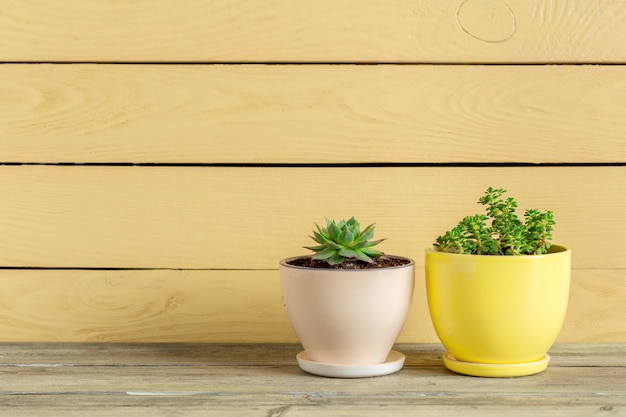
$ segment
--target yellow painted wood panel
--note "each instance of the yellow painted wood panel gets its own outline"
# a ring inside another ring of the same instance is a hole
[[[169,342],[196,341],[238,341],[247,342],[267,340],[281,341],[294,340],[283,310],[277,271],[179,271],[167,270],[145,271],[0,270],[0,280],[4,288],[0,295],[0,340],[5,341],[130,341],[134,342],[159,341]]]
[[[103,162],[223,163],[482,162],[626,162],[626,66],[359,66],[155,65],[1,65],[0,78],[0,162]]]
[[[314,222],[323,222],[325,217],[340,218],[354,215],[364,223],[377,222],[377,236],[390,238],[380,248],[386,252],[415,258],[421,265],[424,250],[440,234],[451,228],[463,217],[484,210],[476,202],[488,186],[506,188],[519,202],[521,211],[530,208],[553,209],[556,219],[555,241],[573,247],[575,268],[626,268],[625,250],[626,167],[412,168],[251,168],[116,166],[22,166],[0,166],[0,266],[21,267],[128,268],[274,269],[279,258],[305,253]]]
[[[190,0],[182,3],[171,0],[130,1],[102,0],[3,0],[0,9],[0,61],[158,61],[206,61],[402,62],[624,62],[626,58],[626,9],[620,0],[587,1],[583,0],[546,1],[542,0],[416,0],[409,2],[402,0],[321,0],[312,2],[301,0]]]
[[[626,269],[606,270],[573,270],[569,305],[565,323],[562,330],[559,340],[597,343],[607,341],[607,342],[626,341]]]
[[[0,270],[0,341],[135,342],[296,342],[297,338],[289,325],[282,304],[278,271],[210,271],[134,270],[113,271],[91,270]],[[569,311],[558,342],[626,342],[626,324],[623,319],[623,307],[626,302],[626,270],[574,270]],[[438,343],[427,309],[423,268],[416,271],[416,284],[410,316],[398,341],[412,343]]]

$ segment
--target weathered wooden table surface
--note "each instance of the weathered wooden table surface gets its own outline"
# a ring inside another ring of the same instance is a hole
[[[0,344],[0,415],[5,416],[239,416],[287,417],[298,416],[557,416],[626,416],[626,344],[593,344],[557,345],[551,351],[552,359],[550,367],[540,375],[518,378],[495,379],[460,376],[446,370],[440,361],[443,348],[439,345],[399,345],[395,349],[407,354],[406,366],[396,374],[380,377],[360,379],[336,379],[313,376],[305,373],[297,366],[295,355],[300,349],[298,345],[220,344],[47,344]]]

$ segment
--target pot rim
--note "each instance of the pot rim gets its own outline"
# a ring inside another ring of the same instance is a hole
[[[312,255],[303,255],[284,258],[279,261],[279,265],[283,267],[296,269],[316,271],[331,271],[351,273],[357,272],[370,271],[392,270],[405,268],[414,266],[416,262],[412,259],[407,257],[389,254],[385,254],[385,256],[401,259],[409,260],[409,263],[402,265],[391,267],[376,268],[364,269],[352,269],[330,268],[315,268],[292,265],[286,263],[292,260],[302,258],[310,258]]]
[[[573,252],[572,251],[571,247],[565,245],[559,244],[553,244],[551,247],[549,252],[545,254],[531,255],[486,255],[470,254],[464,253],[462,254],[450,252],[444,252],[436,250],[433,246],[427,247],[424,251],[428,254],[438,254],[442,256],[466,256],[480,258],[505,259],[509,258],[514,259],[543,258],[543,257],[555,255],[562,255]]]

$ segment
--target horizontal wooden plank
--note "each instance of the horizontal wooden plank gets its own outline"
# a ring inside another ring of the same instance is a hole
[[[549,369],[539,375],[524,378],[490,379],[461,377],[446,370],[441,363],[441,346],[412,344],[397,346],[408,358],[402,371],[385,377],[347,380],[314,377],[299,370],[293,357],[299,348],[293,345],[244,344],[240,345],[188,344],[56,344],[0,344],[0,364],[5,380],[0,395],[2,413],[13,416],[99,415],[210,416],[309,416],[313,414],[328,416],[378,416],[382,410],[385,416],[404,416],[408,414],[471,416],[563,416],[620,415],[626,404],[621,382],[626,371],[623,365],[624,344],[600,345],[594,344],[556,345]],[[585,358],[585,362],[567,363],[570,356]],[[412,359],[429,357],[427,362]]]
[[[0,12],[0,61],[190,61],[205,62],[209,61],[404,62],[624,62],[626,58],[626,13],[620,0],[590,2],[583,0],[549,2],[538,0],[481,0],[407,1],[344,0],[340,3],[330,0],[311,2],[300,0],[251,0],[234,2],[227,0],[189,0],[183,6],[170,0],[139,2],[57,0],[52,4],[44,0],[6,1]]]
[[[283,310],[278,271],[182,271],[160,270],[135,271],[69,270],[5,270],[0,271],[0,341],[5,342],[180,342],[298,342]],[[558,342],[626,342],[626,325],[622,319],[623,306],[626,302],[626,272],[622,270],[575,270],[573,272],[570,304],[566,320]],[[399,343],[439,343],[427,310],[423,268],[416,270],[416,285],[410,315],[399,339]],[[432,359],[410,358],[409,363],[424,364]],[[171,358],[164,347],[161,356]],[[70,355],[67,360],[76,361],[76,355]]]
[[[350,396],[370,396],[370,404],[389,396],[389,381],[384,378],[359,379],[353,380],[305,377],[295,364],[288,366],[276,366],[273,372],[266,366],[246,367],[238,378],[233,378],[231,367],[212,366],[208,374],[206,367],[196,366],[183,369],[179,367],[127,367],[126,372],[115,367],[63,367],[51,368],[35,366],[27,370],[11,367],[2,370],[7,380],[2,388],[5,393],[24,394],[33,392],[33,383],[39,391],[50,395],[77,392],[100,392],[141,396],[168,392],[172,380],[176,380],[177,388],[170,395],[203,395],[221,396],[239,389],[240,394],[246,393],[251,396],[274,395],[284,391],[303,394],[314,388],[332,390],[341,404],[347,405]],[[566,381],[565,377],[573,373],[566,368],[556,367],[550,370],[553,378],[559,379],[560,384],[544,384],[532,378],[510,379],[481,379],[484,389],[491,388],[505,398],[513,391],[519,396],[540,396],[545,400],[552,396],[554,404],[564,400],[561,396],[574,397],[578,394],[583,396],[590,386],[610,397],[623,396],[623,387],[615,383],[626,376],[626,367],[600,367],[592,372],[576,372],[577,377]],[[394,393],[402,404],[423,397],[434,397],[443,390],[435,383],[421,385],[417,391],[414,383],[421,379],[439,382],[443,380],[450,383],[445,392],[455,391],[461,399],[475,391],[475,386],[464,381],[468,378],[450,378],[450,374],[441,366],[435,369],[407,369],[404,374],[413,374],[414,378],[394,378]],[[543,395],[539,395],[539,390],[543,390]]]
[[[624,307],[626,303],[626,269],[618,270],[573,270],[572,279],[567,316],[559,337],[558,341],[595,343],[602,342],[613,342],[626,341],[626,323],[624,319]]]
[[[194,366],[230,366],[234,367],[253,366],[274,366],[295,365],[294,358],[302,349],[300,343],[184,343],[180,342],[160,343],[99,343],[51,342],[47,343],[17,342],[0,342],[0,367],[57,367],[90,366],[94,367],[151,366],[177,366],[181,367]],[[626,344],[622,343],[599,343],[556,343],[550,350],[550,367],[613,367],[622,365]],[[442,344],[438,343],[396,343],[393,348],[406,356],[405,367],[442,367],[442,354],[446,351]]]
[[[378,162],[435,163],[446,162],[626,162],[626,66],[339,66],[317,65],[313,66],[81,65],[1,65],[0,76],[0,162],[195,163],[341,163]]]
[[[3,341],[67,341],[112,342],[129,341],[133,342],[268,341],[296,341],[286,319],[281,298],[277,271],[144,271],[0,270],[0,280],[7,286],[0,296],[3,311],[0,315],[0,336]]]
[[[571,246],[574,250],[573,265],[577,268],[626,268],[623,214],[626,210],[626,167],[426,168],[266,168],[71,166],[0,166],[0,267],[248,269],[276,269],[278,259],[305,253],[314,224],[325,219],[355,216],[365,224],[377,222],[377,236],[389,239],[379,247],[385,252],[414,258],[421,266],[424,249],[464,216],[484,211],[476,202],[488,186],[504,187],[519,201],[521,213],[528,208],[551,209],[556,216],[555,242]]]
[[[497,387],[490,393],[481,391],[468,397],[458,396],[446,391],[427,395],[416,389],[414,395],[398,396],[390,386],[387,395],[372,397],[364,393],[357,394],[329,392],[323,384],[326,378],[317,378],[316,383],[304,386],[308,391],[270,394],[264,392],[259,395],[240,392],[232,388],[219,393],[205,392],[161,392],[147,391],[128,394],[119,392],[91,393],[75,392],[45,395],[25,394],[9,394],[0,398],[8,415],[12,417],[31,417],[35,410],[38,417],[74,416],[81,417],[85,415],[96,417],[149,415],[156,417],[169,417],[183,413],[187,417],[262,417],[271,416],[308,417],[312,415],[323,417],[335,417],[378,416],[382,409],[386,417],[404,417],[408,415],[421,415],[471,417],[498,417],[505,415],[512,417],[563,417],[604,417],[608,412],[621,417],[626,409],[625,401],[619,394],[601,395],[578,391],[571,395],[539,395],[527,394],[495,395]],[[444,384],[448,381],[423,381],[413,377],[413,383]],[[175,382],[176,376],[154,372],[154,378],[169,378]],[[276,372],[282,380],[286,375],[283,368],[277,368]],[[559,377],[566,378],[578,375],[571,373],[559,373]],[[250,368],[237,372],[238,376],[247,375]],[[297,379],[307,378],[299,373],[290,377]],[[266,384],[271,386],[273,379],[265,378]],[[194,373],[193,378],[201,379],[201,375]],[[371,379],[361,380],[359,384],[365,384]],[[609,375],[610,380],[615,381],[616,375]],[[386,378],[388,385],[396,381]],[[255,374],[255,378],[264,378]],[[621,371],[617,377],[622,377]]]

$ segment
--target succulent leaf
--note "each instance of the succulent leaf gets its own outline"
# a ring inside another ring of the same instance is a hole
[[[361,261],[367,262],[368,263],[372,263],[374,262],[372,258],[365,253],[361,251],[357,252],[354,253],[356,254],[355,258]],[[381,251],[381,255],[382,257],[382,253]]]
[[[337,242],[342,245],[344,246],[348,246],[352,244],[354,240],[354,236],[352,232],[349,227],[345,227],[347,228],[343,229],[337,238]]]
[[[360,241],[366,241],[372,239],[374,234],[374,229],[375,225],[374,224],[370,224],[370,225],[366,227],[360,235],[359,238]],[[383,238],[381,241],[384,240]]]
[[[328,240],[330,240],[337,241],[341,233],[341,229],[333,220],[327,228],[328,234]]]
[[[326,241],[324,245],[325,247],[330,248],[336,250],[340,250],[344,248],[345,246],[332,241]]]
[[[370,257],[375,257],[382,256],[385,254],[384,253],[376,249],[370,248],[365,248],[360,251],[360,252]]]
[[[334,255],[326,260],[330,265],[338,265],[342,263],[343,263],[345,258],[336,253]]]
[[[358,260],[358,253],[356,250],[348,248],[343,248],[337,252],[340,256],[344,257],[353,258],[357,258]]]
[[[387,239],[378,239],[380,240],[372,241],[362,241],[357,243],[352,246],[357,249],[361,249],[371,247],[377,245]]]
[[[312,256],[313,259],[322,260],[326,260],[330,258],[337,253],[337,251],[333,249],[329,248],[325,248],[324,250],[318,251]]]
[[[312,237],[315,241],[321,244],[325,243],[328,239],[325,238],[324,233],[320,228],[320,231],[318,232],[314,231],[314,238]]]

